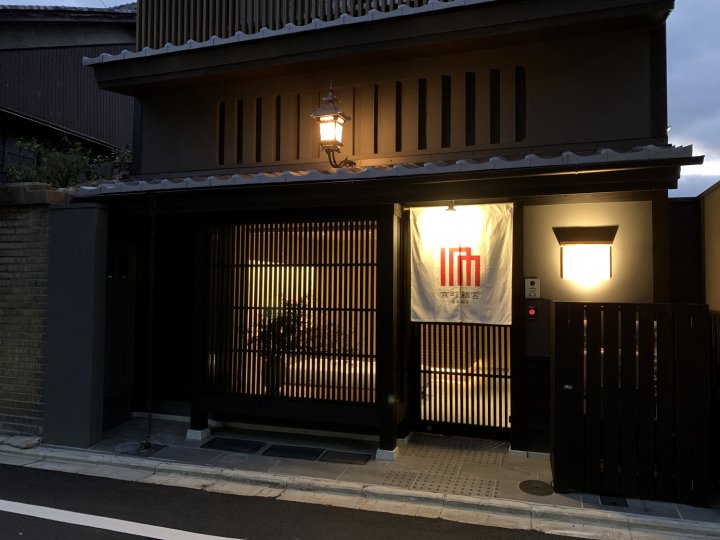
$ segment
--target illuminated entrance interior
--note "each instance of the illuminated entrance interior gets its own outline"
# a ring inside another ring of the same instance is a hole
[[[475,427],[510,428],[510,326],[478,325],[447,323],[420,323],[420,378],[421,388],[420,421],[429,424],[453,424]]]
[[[211,393],[363,403],[374,403],[376,399],[376,304],[377,226],[374,221],[352,221],[215,225],[210,233],[209,312],[208,389]]]

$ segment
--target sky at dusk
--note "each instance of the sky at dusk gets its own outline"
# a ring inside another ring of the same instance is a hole
[[[720,33],[717,28],[717,23],[720,19],[720,0],[675,0],[675,9],[669,18],[667,29],[668,71],[668,114],[670,143],[678,146],[692,144],[696,155],[705,155],[705,163],[700,166],[684,167],[678,190],[671,191],[671,196],[693,196],[701,193],[720,179]],[[54,5],[103,8],[126,4],[129,0],[10,0],[4,4],[45,6]]]

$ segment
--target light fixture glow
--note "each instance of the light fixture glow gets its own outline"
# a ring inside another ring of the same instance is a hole
[[[331,86],[327,94],[323,97],[321,106],[314,112],[310,116],[318,123],[320,131],[320,144],[322,148],[326,153],[330,164],[335,168],[344,167],[351,167],[356,164],[347,158],[340,162],[336,160],[335,153],[340,151],[343,145],[342,141],[344,124],[351,118],[343,113],[338,106],[339,101],[333,91]]]
[[[597,286],[612,277],[612,245],[619,226],[611,226],[585,227],[554,227],[553,230],[561,248],[561,279],[573,282],[579,287],[588,288]]]
[[[612,274],[612,259],[611,254],[612,246],[607,244],[573,244],[561,246],[561,278],[570,281],[582,287],[593,287],[611,278]]]

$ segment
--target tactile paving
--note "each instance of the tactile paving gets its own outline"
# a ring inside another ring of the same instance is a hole
[[[391,471],[385,478],[382,485],[405,488],[412,488],[419,473],[400,471]]]
[[[442,493],[450,493],[459,495],[493,497],[495,490],[496,480],[481,479],[459,476],[436,475],[426,474],[419,474],[413,488],[421,490]]]

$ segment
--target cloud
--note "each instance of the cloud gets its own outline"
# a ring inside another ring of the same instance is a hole
[[[678,185],[678,189],[668,191],[669,197],[695,197],[701,194],[709,188],[720,181],[720,175],[706,175],[684,174],[679,181]]]
[[[716,0],[678,0],[674,11],[669,17],[667,27],[668,73],[668,113],[669,123],[672,127],[669,137],[672,144],[681,145],[694,144],[696,155],[706,155],[705,164],[683,170],[693,177],[706,176],[720,178],[720,129],[720,101],[717,96],[717,90],[720,86],[720,71],[716,60],[720,57],[720,36],[715,25],[720,18],[720,2]]]

